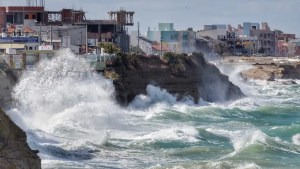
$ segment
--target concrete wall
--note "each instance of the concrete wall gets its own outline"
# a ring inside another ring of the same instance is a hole
[[[137,41],[138,37],[137,39],[138,35],[138,31],[131,31],[130,34],[130,45],[133,46],[137,46],[138,44],[138,39]]]

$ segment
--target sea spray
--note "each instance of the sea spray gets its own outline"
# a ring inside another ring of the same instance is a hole
[[[114,88],[111,81],[104,78],[99,74],[96,74],[91,68],[88,62],[84,59],[76,56],[67,50],[61,50],[54,58],[43,60],[33,68],[25,72],[20,79],[14,90],[13,96],[17,103],[17,108],[12,110],[10,114],[18,114],[22,119],[22,126],[31,129],[39,129],[47,132],[62,133],[67,131],[76,133],[81,132],[90,134],[94,131],[117,127],[119,125],[117,115],[119,118],[122,111],[113,99]],[[98,132],[97,137],[93,133],[93,137],[100,138],[98,142],[102,142]],[[93,138],[86,135],[84,136],[87,138]],[[105,138],[105,132],[103,132],[103,138]]]
[[[17,102],[16,106],[8,114],[27,131],[28,141],[31,147],[40,151],[43,168],[148,168],[152,166],[156,168],[265,168],[296,168],[300,165],[299,160],[294,160],[300,158],[298,141],[299,139],[298,124],[300,120],[299,93],[299,85],[286,86],[275,83],[256,82],[250,83],[239,82],[252,93],[250,97],[229,103],[217,104],[219,103],[199,104],[189,103],[189,99],[179,101],[163,89],[149,85],[147,89],[147,95],[138,95],[128,108],[121,108],[113,101],[114,89],[112,82],[95,73],[84,59],[75,56],[68,51],[62,49],[56,57],[42,61],[31,70],[25,72],[14,91],[14,96]],[[278,94],[274,94],[274,89],[279,90]]]

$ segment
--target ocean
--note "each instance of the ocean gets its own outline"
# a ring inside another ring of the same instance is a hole
[[[148,85],[147,89],[148,95],[138,95],[128,107],[120,107],[114,99],[114,88],[111,81],[92,71],[88,63],[83,59],[77,57],[66,50],[61,50],[56,58],[41,61],[37,66],[25,72],[16,86],[13,93],[16,103],[8,112],[9,116],[27,133],[27,141],[31,148],[39,150],[39,155],[42,160],[42,168],[49,169],[63,168],[68,169],[82,169],[111,168],[115,169],[132,168],[161,169],[178,169],[189,168],[193,169],[226,168],[244,168],[248,169],[257,168],[300,168],[300,81],[292,85],[283,85],[280,80],[272,82],[252,80],[245,82],[239,78],[238,72],[246,68],[245,66],[235,67],[225,67],[219,66],[222,72],[229,75],[231,81],[240,87],[247,97],[234,101],[229,101],[225,103],[208,103],[202,100],[196,105],[189,98],[180,101],[163,89],[156,86]]]

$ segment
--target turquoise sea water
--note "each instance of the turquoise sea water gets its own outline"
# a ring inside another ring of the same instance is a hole
[[[9,111],[10,116],[28,133],[28,141],[31,147],[39,150],[43,168],[149,168],[153,169],[170,168],[300,168],[300,85],[282,85],[280,81],[270,82],[259,81],[243,82],[234,80],[249,97],[226,103],[208,103],[202,102],[196,105],[188,101],[177,102],[175,98],[162,89],[149,85],[147,89],[149,95],[140,95],[126,108],[119,107],[113,100],[113,88],[111,82],[104,79],[99,75],[89,72],[89,65],[83,60],[75,57],[66,51],[62,51],[59,58],[43,62],[36,68],[24,74],[14,93],[19,102],[15,108]]]

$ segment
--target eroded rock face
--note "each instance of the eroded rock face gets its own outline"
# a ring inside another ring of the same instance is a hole
[[[30,149],[27,143],[26,136],[25,132],[23,131],[11,121],[9,117],[0,109],[0,169],[41,169],[41,161],[37,154],[37,152]],[[17,81],[17,78],[14,73],[11,69],[9,69],[8,65],[2,61],[0,61],[0,108],[6,107],[10,104],[12,100],[11,93],[13,88]]]
[[[26,135],[24,131],[23,131],[11,121],[9,117],[1,110],[0,111],[0,168],[3,169],[40,169],[41,167],[41,161],[37,154],[37,151],[34,151],[30,149],[26,141]]]
[[[160,58],[156,57],[146,58],[141,56],[139,65],[128,69],[122,68],[115,68],[115,71],[118,75],[118,79],[114,81],[117,99],[120,103],[125,105],[132,101],[136,95],[142,94],[146,94],[146,85],[151,84],[165,89],[170,93],[176,95],[179,100],[185,96],[192,96],[196,104],[201,97],[204,101],[213,102],[218,102],[234,100],[245,96],[240,89],[229,81],[227,76],[221,74],[217,67],[206,62],[203,56],[194,54],[189,60],[184,62],[185,68],[183,74],[179,76],[172,74],[169,64],[163,62]]]
[[[9,104],[10,104],[12,100],[11,93],[12,90],[17,81],[17,78],[13,72],[6,63],[3,62],[5,61],[0,61],[0,107],[5,107]]]

